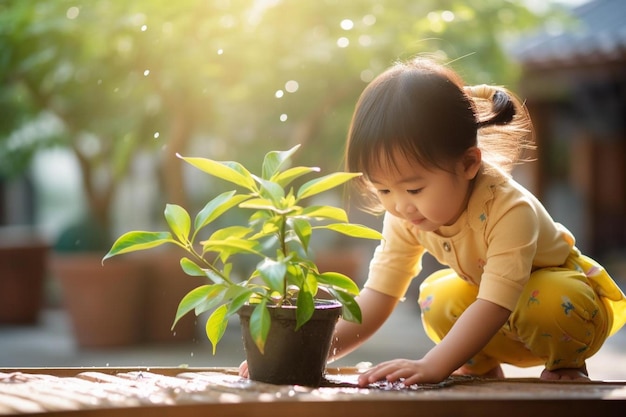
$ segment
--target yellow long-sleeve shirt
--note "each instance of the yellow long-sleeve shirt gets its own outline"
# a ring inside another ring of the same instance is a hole
[[[485,165],[476,178],[466,210],[453,225],[442,227],[436,232],[424,232],[405,221],[389,214],[385,215],[382,232],[385,238],[376,250],[370,266],[369,277],[364,286],[398,298],[403,297],[411,281],[421,270],[421,260],[425,251],[431,253],[439,262],[452,268],[465,280],[479,286],[478,298],[490,301],[510,310],[515,308],[522,289],[535,269],[563,265],[571,252],[576,251],[572,234],[562,225],[554,221],[538,199],[511,178],[494,167]]]

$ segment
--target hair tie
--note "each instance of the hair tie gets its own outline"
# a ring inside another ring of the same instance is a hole
[[[472,97],[491,101],[491,115],[486,119],[481,120],[477,122],[477,127],[480,128],[491,125],[499,125],[506,124],[512,121],[516,113],[515,104],[509,95],[504,91],[495,87],[483,84],[478,86],[466,87]]]

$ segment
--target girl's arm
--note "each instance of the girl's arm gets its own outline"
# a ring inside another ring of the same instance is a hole
[[[436,383],[442,381],[464,364],[482,349],[505,323],[510,315],[510,311],[491,302],[479,299],[467,308],[455,323],[448,334],[420,360],[414,360],[398,359],[382,363],[367,371],[359,377],[359,384],[366,385],[384,379],[392,382],[404,377],[404,385],[410,385],[416,383]]]
[[[356,349],[380,328],[390,315],[396,306],[399,300],[396,298],[368,288],[364,288],[356,298],[362,312],[362,323],[358,324],[340,320],[336,327],[336,329],[329,355],[329,363],[346,355]]]

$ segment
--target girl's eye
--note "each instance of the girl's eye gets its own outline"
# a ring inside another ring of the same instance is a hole
[[[385,189],[381,190],[377,190],[378,194],[385,195],[389,194],[390,191]]]
[[[408,193],[413,195],[418,194],[424,189],[421,188],[417,189],[407,190]]]

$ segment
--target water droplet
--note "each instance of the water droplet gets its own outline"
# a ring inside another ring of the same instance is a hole
[[[146,69],[148,70],[146,70],[143,72],[144,76],[148,76],[150,74],[150,70]]]
[[[147,27],[148,29],[147,24],[146,26],[145,24],[141,26],[141,31],[143,32],[147,31]]]
[[[287,114],[281,114],[280,117],[280,121],[283,122],[287,121],[288,117]]]
[[[107,363],[106,362],[105,367],[109,367],[110,365],[111,364]]]
[[[158,139],[159,138],[160,134],[159,132],[155,132],[153,136],[154,136],[155,139]]]
[[[282,98],[284,95],[284,91],[282,90],[277,90],[275,93],[275,97],[278,98]]]
[[[191,352],[190,355],[192,358],[194,356],[194,352]]]
[[[221,48],[217,50],[217,54],[219,55],[223,55],[224,52],[223,49],[222,50]]]

